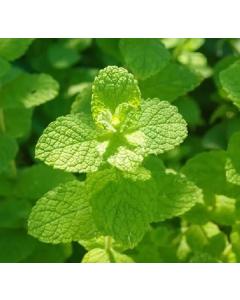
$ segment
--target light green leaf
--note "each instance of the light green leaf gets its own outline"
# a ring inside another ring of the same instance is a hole
[[[59,243],[67,243],[73,241],[77,241],[81,239],[86,239],[93,238],[98,233],[93,222],[91,208],[88,201],[86,190],[82,182],[72,181],[59,186],[45,194],[37,203],[33,208],[28,221],[28,229],[30,234],[43,242],[56,244]]]
[[[228,225],[233,225],[235,221],[236,217],[236,199],[230,198],[223,195],[216,195],[215,200],[215,204],[213,209],[211,213],[212,218],[217,224]]]
[[[5,108],[12,108],[24,106],[27,108],[37,106],[51,100],[57,96],[59,89],[59,85],[50,75],[44,74],[28,74],[22,72],[12,80],[10,80],[2,86],[0,93],[1,105]]]
[[[170,54],[161,42],[160,39],[154,38],[138,39],[130,38],[132,39],[125,38],[120,40],[120,48],[126,64],[135,75],[137,78],[145,79],[149,77],[154,75],[160,71],[166,66],[170,59]]]
[[[178,112],[176,107],[173,106],[166,101],[161,101],[158,99],[151,99],[143,102],[142,107],[142,113],[139,122],[139,130],[144,133],[145,137],[146,147],[145,152],[148,154],[158,154],[172,149],[176,146],[180,144],[186,138],[187,134],[187,126],[185,121],[182,117]]]
[[[6,171],[10,165],[11,161],[14,160],[18,150],[18,146],[16,140],[13,138],[5,134],[3,135],[0,134],[0,172]]]
[[[239,60],[232,64],[226,69],[220,72],[219,77],[220,82],[221,86],[229,99],[231,99],[234,103],[236,105],[240,108],[240,62]]]
[[[39,140],[36,147],[36,158],[37,158],[56,168],[65,170],[69,172],[92,172],[96,171],[102,162],[102,158],[98,149],[98,143],[96,140],[96,132],[89,119],[80,115],[68,115],[63,117],[59,117],[56,121],[52,122],[45,130]]]
[[[97,248],[90,250],[83,258],[82,263],[133,263],[134,261],[128,256],[124,254],[122,254],[114,250],[107,250],[99,248]]]
[[[152,221],[156,222],[160,221],[184,214],[186,212],[192,208],[197,202],[203,201],[202,191],[194,184],[178,174],[170,174],[160,173],[154,177],[157,194],[156,197],[153,201],[152,216]]]
[[[104,233],[104,235],[111,235],[115,240],[127,245],[130,247],[134,247],[142,238],[148,227],[150,221],[151,205],[149,203],[149,196],[151,192],[149,185],[144,182],[138,181],[135,182],[124,178],[119,174],[118,176],[113,176],[107,180],[101,183],[101,188],[96,191],[94,191],[93,181],[87,182],[88,189],[92,190],[90,201],[93,208],[93,216],[100,231]],[[101,176],[106,178],[103,171]]]
[[[163,69],[155,75],[143,81],[139,81],[140,89],[144,99],[157,97],[161,100],[165,100],[172,101],[176,99],[177,97],[182,96],[186,94],[195,88],[201,82],[200,78],[186,67],[182,65],[175,63],[170,63]]]
[[[141,96],[137,83],[132,74],[128,73],[124,68],[119,68],[115,66],[110,66],[100,71],[94,82],[93,87],[92,103],[91,104],[93,117],[97,125],[103,126],[105,128],[109,127],[109,128],[113,127],[117,125],[124,119],[126,115],[126,111],[133,109],[136,109],[140,106]]]
[[[0,57],[2,57],[6,59],[7,60],[12,61],[22,56],[27,50],[31,43],[32,43],[33,39],[29,38],[1,38],[0,41]]]

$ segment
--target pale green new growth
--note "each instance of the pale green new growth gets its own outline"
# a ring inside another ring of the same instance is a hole
[[[137,83],[132,74],[128,73],[124,68],[119,68],[114,66],[110,66],[100,71],[93,84],[93,89],[92,102],[91,104],[93,117],[97,125],[99,125],[107,129],[112,130],[114,126],[117,126],[125,117],[125,111],[132,108],[137,108],[140,106],[141,96]]]
[[[219,75],[220,83],[222,87],[228,98],[230,98],[239,108],[240,106],[240,62],[239,60],[234,63],[230,65],[227,69],[223,70]]]
[[[92,172],[97,170],[101,163],[102,158],[98,149],[98,143],[96,140],[96,133],[89,119],[80,115],[68,115],[64,117],[60,117],[49,125],[39,140],[36,149],[36,157],[48,164],[56,168],[63,169],[70,172]]]
[[[179,144],[186,138],[187,134],[187,125],[185,121],[182,117],[177,111],[177,108],[169,104],[169,102],[163,101],[159,101],[158,99],[146,100],[148,101],[143,102],[142,109],[142,113],[139,122],[139,130],[145,134],[146,142],[146,153],[151,154],[158,154],[168,150],[172,149]]]
[[[140,79],[145,79],[157,73],[166,66],[170,59],[170,54],[161,42],[160,39],[155,38],[145,39],[133,39],[135,38],[127,39],[125,38],[120,40],[120,48],[127,66],[128,66],[133,73]]]
[[[59,243],[67,243],[73,240],[88,239],[93,237],[96,235],[97,231],[93,222],[91,208],[88,201],[86,191],[82,182],[72,181],[61,185],[47,193],[40,199],[32,210],[28,223],[29,233],[44,242],[56,244]]]

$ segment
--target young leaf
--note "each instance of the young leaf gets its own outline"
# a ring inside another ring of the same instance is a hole
[[[140,89],[144,98],[144,99],[157,97],[161,100],[165,100],[172,101],[176,99],[177,97],[182,96],[194,89],[201,82],[200,78],[186,67],[182,65],[175,63],[169,63],[165,68],[155,75],[143,81],[139,81]]]
[[[109,126],[109,128],[116,123],[120,123],[120,119],[125,117],[125,110],[138,108],[140,106],[141,96],[137,83],[132,74],[128,73],[124,68],[119,68],[115,66],[110,66],[100,71],[94,82],[93,87],[92,103],[91,104],[93,117],[97,125],[105,127]],[[117,107],[118,111],[116,112]]]
[[[179,113],[178,114],[177,108],[171,105],[166,101],[161,101],[158,99],[151,99],[143,102],[142,107],[142,111],[139,122],[139,130],[145,134],[146,149],[145,150],[147,154],[158,154],[172,149],[179,144],[186,138],[187,134],[187,125],[185,121]]]
[[[37,238],[41,241],[48,243],[58,244],[59,243],[67,243],[73,241],[77,241],[81,239],[88,239],[96,236],[97,231],[93,222],[91,208],[88,201],[86,190],[84,187],[83,183],[76,181],[72,181],[61,185],[45,194],[37,203],[33,208],[28,221],[28,230],[31,235]]]
[[[62,117],[60,117],[49,125],[39,140],[36,147],[36,158],[37,158],[56,168],[65,170],[69,172],[92,172],[96,171],[102,162],[102,158],[98,150],[98,143],[96,139],[96,132],[89,119],[80,115],[69,115]]]
[[[120,40],[120,48],[127,66],[128,66],[131,71],[135,74],[135,76],[141,79],[145,79],[153,75],[154,75],[160,71],[166,66],[170,59],[170,54],[161,42],[160,39],[155,38],[137,39],[132,38],[128,39],[125,38]]]

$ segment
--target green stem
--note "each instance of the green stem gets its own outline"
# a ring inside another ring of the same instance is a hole
[[[110,250],[112,246],[112,237],[108,236],[106,236],[105,239],[105,250]]]

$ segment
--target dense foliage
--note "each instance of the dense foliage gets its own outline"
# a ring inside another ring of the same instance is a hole
[[[0,262],[240,262],[240,39],[67,39],[0,39]]]

